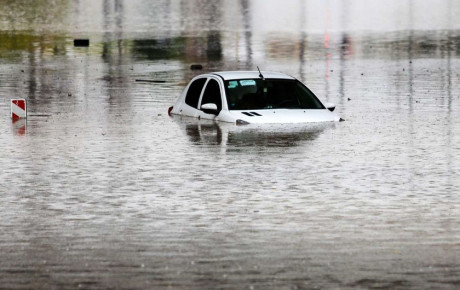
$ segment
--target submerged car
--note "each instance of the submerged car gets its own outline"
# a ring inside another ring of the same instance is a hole
[[[333,111],[336,107],[332,104],[324,104],[303,84],[295,78],[282,73],[253,71],[228,71],[210,73],[199,75],[192,79],[174,105],[169,109],[170,114],[179,115],[239,124],[266,123],[297,123],[320,122],[334,122],[342,120]]]

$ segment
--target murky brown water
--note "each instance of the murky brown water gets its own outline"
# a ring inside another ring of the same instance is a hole
[[[438,288],[454,289],[460,286],[460,121],[460,23],[456,17],[460,11],[457,1],[340,1],[112,1],[0,1],[0,203],[0,289],[147,289],[168,288],[191,289],[228,289],[394,288],[407,289]],[[321,99],[338,104],[337,111],[347,122],[326,125],[241,127],[167,116],[167,110],[196,72],[189,69],[193,63],[202,63],[205,71],[257,68],[286,72],[304,81]],[[11,98],[17,97],[28,99],[29,119],[13,124],[9,116]],[[73,38],[90,38],[90,47],[73,47]],[[166,82],[144,82],[135,80],[157,80]]]

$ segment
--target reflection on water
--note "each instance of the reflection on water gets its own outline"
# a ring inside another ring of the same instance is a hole
[[[56,25],[60,25],[66,22],[67,13],[70,6],[68,0],[36,0],[32,1],[24,0],[2,0],[0,3],[1,4],[0,13],[0,22],[3,24],[0,30],[7,31],[33,30],[48,29],[54,30]]]
[[[25,135],[27,131],[27,123],[26,119],[20,119],[12,122],[13,128],[14,133],[17,135]]]
[[[174,288],[186,289],[243,288],[406,288],[457,288],[460,269],[459,162],[460,124],[457,119],[460,97],[460,25],[455,17],[460,10],[458,1],[301,1],[231,0],[214,1],[146,0],[0,1],[0,165],[0,285],[6,289],[39,288],[127,289]],[[338,114],[348,121],[339,124],[284,127],[244,127],[168,116],[167,111],[193,76],[201,72],[236,69],[251,70],[257,67],[291,74],[307,84],[321,100],[336,103]],[[16,123],[10,122],[10,98],[27,98],[29,118]],[[90,38],[90,47],[73,47],[73,38]],[[190,64],[202,63],[203,71],[191,71]],[[161,82],[135,82],[136,78]]]
[[[306,141],[311,141],[317,138],[324,129],[335,127],[335,124],[310,124],[301,126],[299,125],[268,125],[256,126],[252,125],[246,126],[236,126],[232,124],[223,123],[204,120],[196,120],[192,118],[174,116],[174,120],[184,131],[193,145],[215,145],[226,148],[241,147],[249,147],[253,148],[262,147],[272,147],[279,148],[305,145]]]

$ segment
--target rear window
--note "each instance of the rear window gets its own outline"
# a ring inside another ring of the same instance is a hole
[[[206,78],[201,78],[196,80],[191,83],[187,92],[185,100],[185,103],[190,106],[196,108],[198,107],[198,103],[201,92],[206,81]]]

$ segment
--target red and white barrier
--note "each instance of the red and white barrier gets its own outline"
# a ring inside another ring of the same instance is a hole
[[[12,99],[11,102],[11,115],[13,122],[23,118],[27,118],[27,109],[26,100],[24,99]]]

